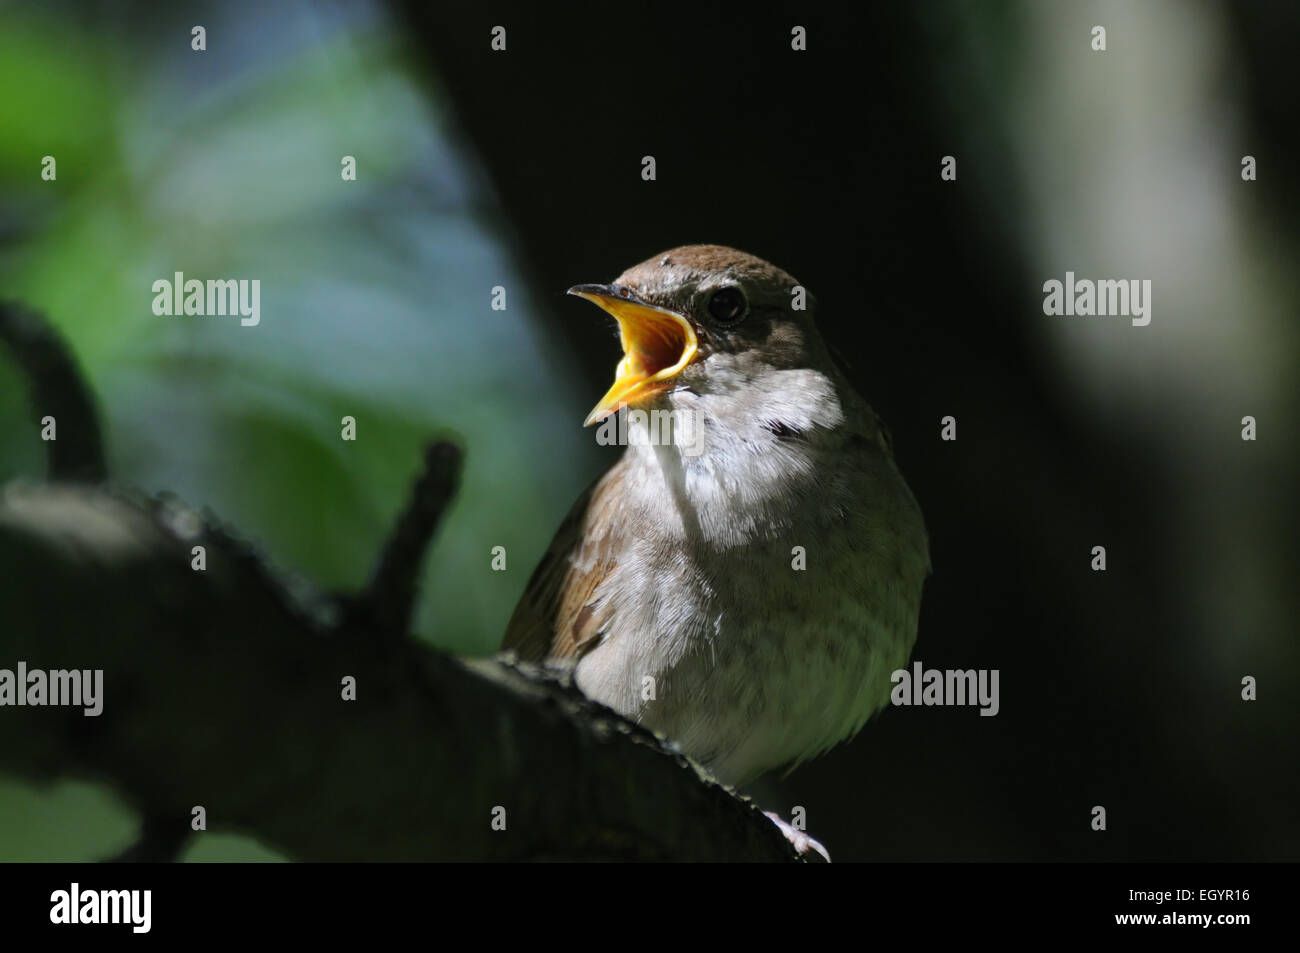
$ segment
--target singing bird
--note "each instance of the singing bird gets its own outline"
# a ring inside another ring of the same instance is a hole
[[[584,694],[665,735],[720,780],[738,786],[773,768],[791,767],[853,736],[889,698],[892,672],[905,667],[917,633],[922,587],[930,568],[927,534],[919,507],[895,464],[889,432],[832,361],[814,322],[815,302],[789,274],[757,257],[719,245],[693,245],[670,250],[627,270],[610,285],[577,285],[568,292],[596,303],[616,319],[624,352],[612,386],[586,420],[589,426],[628,406],[627,447],[619,460],[579,498],[535,571],[508,626],[503,647],[524,660],[569,668]]]

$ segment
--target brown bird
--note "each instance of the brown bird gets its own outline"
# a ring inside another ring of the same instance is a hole
[[[756,257],[723,246],[682,246],[635,266],[608,285],[580,285],[569,289],[615,316],[625,352],[612,387],[586,420],[617,432],[607,417],[627,405],[627,449],[617,463],[578,499],[532,577],[507,629],[503,647],[526,660],[571,668],[580,690],[633,720],[664,733],[723,782],[740,785],[771,769],[793,766],[852,736],[889,697],[891,672],[905,666],[916,636],[923,582],[930,566],[926,531],[919,508],[894,463],[890,438],[882,423],[833,363],[813,322],[813,300],[789,274]]]

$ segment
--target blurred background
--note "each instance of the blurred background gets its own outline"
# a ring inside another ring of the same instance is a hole
[[[927,517],[934,555],[914,658],[933,668],[999,668],[1002,711],[993,719],[962,708],[888,708],[851,744],[753,791],[767,809],[805,808],[809,829],[840,860],[1300,860],[1300,586],[1297,423],[1300,8],[1285,2],[939,2],[819,13],[758,1],[739,14],[671,4],[627,4],[586,15],[520,4],[330,3],[57,2],[0,4],[0,293],[43,310],[68,338],[100,400],[114,479],[208,507],[280,563],[331,589],[360,586],[432,435],[451,435],[468,450],[464,485],[428,559],[417,626],[420,637],[455,653],[490,654],[531,570],[575,496],[617,456],[580,427],[620,355],[604,316],[562,293],[684,242],[730,243],[782,265],[818,296],[823,334],[893,432],[899,462]],[[76,777],[47,789],[0,777],[0,860],[95,860],[130,844],[139,820],[104,787]],[[152,283],[179,270],[188,277],[261,279],[261,322],[154,316]],[[1069,270],[1081,277],[1151,279],[1152,321],[1044,316],[1041,285]],[[0,482],[44,474],[39,427],[15,368],[0,354]],[[200,837],[187,860],[274,859],[276,855],[235,830]],[[357,441],[339,440],[341,416],[357,417]],[[1107,807],[1108,831],[1090,830],[1092,806]],[[507,572],[490,571],[492,547],[507,547]],[[1094,545],[1107,547],[1107,572],[1089,569]],[[1244,676],[1258,678],[1259,700],[1241,701]],[[940,441],[940,418],[952,415],[959,439]],[[792,26],[807,28],[807,51],[791,51]],[[1244,155],[1256,157],[1259,181],[1241,180]],[[956,157],[957,181],[939,179],[944,155]],[[1258,440],[1240,439],[1244,415],[1258,420]],[[192,26],[205,27],[207,51],[191,50]],[[41,180],[43,156],[57,158],[57,180]],[[644,155],[656,157],[657,181],[641,180]],[[340,178],[345,155],[356,157],[357,181]],[[1093,26],[1106,27],[1106,52],[1092,50]],[[490,307],[496,285],[507,288],[507,310]],[[489,46],[496,25],[506,27],[506,51]]]

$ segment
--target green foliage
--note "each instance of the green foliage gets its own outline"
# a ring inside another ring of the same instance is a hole
[[[20,240],[0,247],[3,292],[45,312],[71,343],[100,401],[115,480],[206,506],[273,559],[326,587],[360,586],[421,465],[422,447],[433,437],[453,434],[468,452],[463,488],[443,526],[426,569],[417,632],[447,649],[473,654],[493,651],[515,601],[563,511],[594,472],[594,455],[580,425],[586,394],[569,393],[570,365],[545,349],[535,330],[536,308],[502,245],[500,213],[386,24],[249,7],[209,35],[207,54],[188,50],[189,27],[167,12],[147,37],[125,32],[89,39],[66,22],[9,7],[0,14],[0,187]],[[122,809],[106,809],[102,793],[63,805],[78,818],[51,826],[54,807],[10,785],[0,799],[24,804],[30,818],[20,833],[11,810],[0,810],[0,855],[50,856],[70,845],[101,854],[118,835],[88,836]],[[237,317],[156,316],[152,284],[177,272],[189,278],[261,280],[261,323],[242,328]],[[14,369],[0,358],[0,477],[41,475],[44,464],[36,421]],[[490,571],[490,550],[501,544],[509,553],[508,572]],[[492,286],[509,288],[509,310],[489,309]],[[40,180],[40,157],[57,157],[57,181]],[[247,854],[208,845],[193,851],[195,859]],[[357,157],[358,181],[340,179],[342,156]],[[357,441],[340,440],[342,416],[357,418]],[[159,32],[173,36],[175,49],[159,48]]]

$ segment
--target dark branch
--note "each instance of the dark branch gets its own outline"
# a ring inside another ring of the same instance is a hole
[[[408,505],[397,521],[382,551],[369,584],[361,596],[341,599],[348,627],[359,629],[374,629],[396,636],[404,636],[408,631],[415,606],[418,574],[427,549],[445,509],[455,494],[458,486],[462,455],[458,447],[446,441],[439,441],[429,446],[425,453],[425,469],[413,487]]]
[[[649,734],[551,677],[491,660],[464,664],[413,640],[394,641],[378,652],[372,642],[311,622],[271,575],[206,527],[179,536],[157,510],[101,488],[9,485],[0,499],[0,659],[35,669],[103,669],[103,714],[84,718],[80,709],[7,708],[0,720],[0,769],[37,781],[72,776],[104,780],[147,818],[170,818],[187,833],[191,808],[203,804],[212,828],[247,832],[292,858],[305,860],[600,859],[788,860],[794,856],[783,836],[756,808],[711,781]],[[189,548],[196,538],[207,546],[207,572],[191,570]],[[356,679],[356,701],[341,698],[341,679]],[[491,827],[495,809],[505,809],[506,830]]]
[[[189,814],[175,816],[161,815],[147,815],[142,819],[140,833],[135,844],[116,855],[105,859],[105,862],[128,863],[159,863],[176,861],[192,835]]]
[[[0,340],[7,344],[17,365],[26,373],[31,404],[38,420],[48,415],[56,420],[56,439],[47,441],[48,476],[54,480],[100,482],[108,477],[95,401],[80,374],[75,359],[61,337],[37,312],[13,302],[0,302]]]

